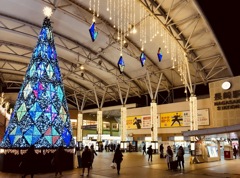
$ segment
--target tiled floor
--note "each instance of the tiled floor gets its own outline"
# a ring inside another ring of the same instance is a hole
[[[240,178],[240,159],[226,160],[222,159],[221,161],[204,163],[196,164],[190,164],[189,155],[185,155],[185,169],[183,170],[171,171],[167,170],[167,166],[164,159],[160,159],[158,155],[153,155],[153,162],[147,162],[147,156],[140,153],[141,152],[135,153],[136,152],[128,153],[124,153],[124,159],[122,163],[121,168],[120,175],[117,175],[116,169],[112,169],[110,166],[113,156],[113,152],[103,152],[98,154],[98,156],[96,156],[94,161],[93,168],[90,172],[89,178],[160,178],[158,177],[167,178],[172,178],[176,177],[181,178]],[[74,170],[68,171],[63,172],[62,178],[80,178],[80,174],[82,173],[82,169],[76,168]],[[14,178],[21,177],[21,174],[16,174],[0,172],[0,178]],[[49,173],[47,174],[37,174],[33,176],[36,178],[51,178],[55,177],[54,173]],[[87,177],[85,172],[85,177]]]

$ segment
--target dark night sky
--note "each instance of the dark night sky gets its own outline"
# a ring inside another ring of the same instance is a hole
[[[239,59],[240,53],[240,28],[238,23],[240,22],[239,16],[240,17],[239,13],[240,9],[238,5],[239,0],[230,0],[226,1],[218,0],[197,0],[197,1],[215,34],[215,35],[218,40],[232,70],[234,76],[236,76],[240,75],[240,61],[239,63],[240,57]]]

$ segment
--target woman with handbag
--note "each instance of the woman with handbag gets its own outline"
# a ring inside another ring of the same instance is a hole
[[[123,155],[120,149],[120,145],[118,144],[114,154],[113,161],[111,162],[116,163],[117,167],[117,172],[119,176],[120,173],[121,163],[123,159]]]

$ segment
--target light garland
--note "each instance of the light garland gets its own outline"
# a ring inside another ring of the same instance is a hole
[[[157,16],[152,12],[148,10],[142,2],[140,3],[139,12],[139,20],[136,19],[136,0],[106,0],[106,11],[109,11],[109,20],[113,20],[113,28],[117,28],[117,40],[119,40],[120,46],[120,57],[123,53],[123,46],[126,42],[126,36],[129,36],[129,33],[133,34],[137,33],[136,25],[140,24],[139,25],[139,39],[141,46],[142,53],[147,42],[147,41],[152,42],[158,35],[161,37],[163,45],[161,49],[166,48],[166,53],[170,53],[170,59],[172,64],[172,68],[176,67],[180,74],[183,84],[186,85],[188,84],[187,76],[188,70],[186,66],[187,59],[185,58],[185,54],[183,49],[173,36],[169,32],[167,28],[161,23]],[[97,0],[94,0],[93,5],[91,4],[93,0],[89,0],[89,9],[93,11],[93,15],[94,17],[96,12],[95,1]],[[97,11],[97,16],[99,16],[99,0],[98,0]],[[136,24],[136,21],[140,23]]]

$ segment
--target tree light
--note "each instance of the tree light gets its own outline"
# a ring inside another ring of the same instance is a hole
[[[45,8],[44,6],[43,12],[46,17],[50,18],[50,17],[52,14],[53,13],[51,8],[46,6]]]

